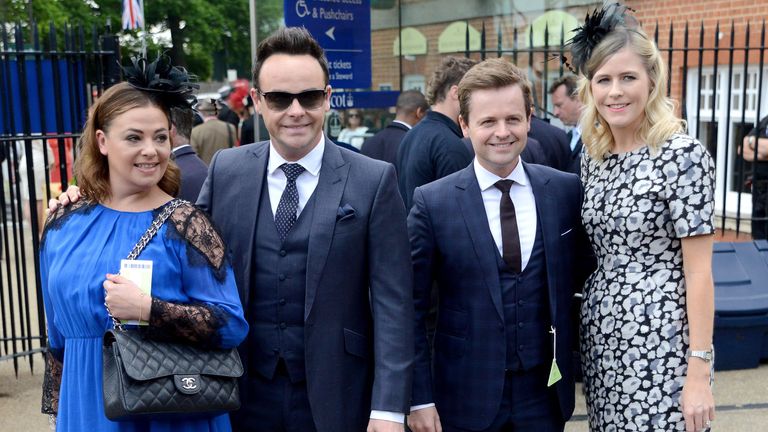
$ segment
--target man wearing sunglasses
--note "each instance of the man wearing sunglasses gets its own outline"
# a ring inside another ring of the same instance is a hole
[[[251,95],[268,131],[271,140],[218,152],[213,158],[198,204],[212,215],[231,251],[237,283],[250,325],[249,337],[240,349],[247,372],[240,385],[242,408],[232,416],[234,430],[348,432],[369,431],[403,431],[403,414],[409,406],[414,345],[413,326],[412,272],[405,209],[398,191],[394,166],[340,148],[322,134],[324,115],[331,108],[328,65],[320,47],[304,28],[283,28],[264,40],[258,48]]]

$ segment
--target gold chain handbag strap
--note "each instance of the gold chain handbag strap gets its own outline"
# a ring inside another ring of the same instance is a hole
[[[175,210],[186,201],[179,199],[174,199],[167,203],[161,212],[153,221],[150,226],[133,248],[126,259],[131,260],[135,260],[151,240],[157,233],[160,228]],[[109,316],[113,322],[114,328],[120,331],[124,331],[124,328],[120,321],[113,316],[107,305],[105,300],[104,304]]]

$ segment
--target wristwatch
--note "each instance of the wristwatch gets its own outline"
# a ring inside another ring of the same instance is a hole
[[[691,357],[696,357],[701,359],[708,363],[712,362],[713,355],[713,351],[709,350],[710,351],[693,351],[689,350],[688,355],[689,359]]]

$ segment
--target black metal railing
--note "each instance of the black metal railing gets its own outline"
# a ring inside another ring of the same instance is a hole
[[[75,144],[83,126],[92,97],[116,81],[116,77],[106,75],[103,71],[115,69],[104,65],[116,64],[119,54],[114,36],[91,29],[91,39],[87,42],[83,27],[68,26],[58,30],[53,24],[42,29],[35,23],[0,24],[0,152],[4,161],[0,178],[0,279],[0,361],[12,359],[17,373],[19,358],[27,357],[30,368],[34,368],[34,353],[42,351],[46,344],[45,318],[40,287],[39,256],[40,223],[45,199],[66,188],[71,180],[72,164],[76,150]]]

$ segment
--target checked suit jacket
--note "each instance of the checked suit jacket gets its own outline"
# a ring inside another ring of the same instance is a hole
[[[416,310],[416,358],[412,406],[435,402],[442,424],[469,430],[480,430],[488,428],[499,410],[505,381],[506,343],[503,306],[497,261],[498,250],[492,237],[474,167],[470,165],[461,171],[416,189],[408,223],[414,269],[414,294]],[[581,224],[580,212],[582,192],[579,177],[544,166],[522,162],[531,183],[535,199],[537,216],[542,232],[547,271],[547,284],[540,289],[547,290],[549,324],[556,327],[557,361],[563,377],[555,386],[563,419],[570,419],[574,406],[574,385],[573,370],[571,309],[574,293],[591,269],[579,263],[579,257],[592,254]],[[430,308],[430,290],[434,279],[437,283],[439,303],[433,356],[427,341],[425,318]]]
[[[318,184],[314,192],[315,205],[309,238],[305,287],[304,336],[306,379],[309,400],[314,422],[319,432],[364,431],[371,409],[406,413],[410,400],[413,357],[413,318],[412,275],[404,205],[398,191],[394,169],[391,165],[345,150],[326,140]],[[249,290],[269,289],[255,285],[252,263],[260,258],[254,255],[258,208],[266,176],[269,141],[219,151],[210,164],[208,177],[199,197],[198,205],[211,214],[231,252],[233,266],[244,309],[248,311]],[[247,359],[249,348],[245,342],[240,354]]]

